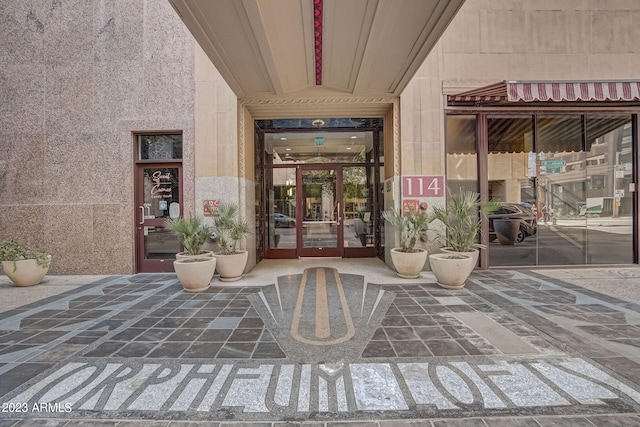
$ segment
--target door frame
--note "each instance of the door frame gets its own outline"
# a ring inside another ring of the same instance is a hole
[[[341,215],[344,207],[342,174],[343,166],[334,164],[306,164],[297,166],[296,175],[296,204],[299,207],[296,212],[296,229],[297,253],[298,257],[338,257],[342,258],[344,253],[344,219]],[[305,230],[303,226],[305,201],[303,195],[303,184],[302,173],[311,170],[336,170],[336,182],[335,203],[339,203],[338,212],[336,243],[336,247],[320,248],[319,247],[305,248],[303,245],[303,241]]]
[[[291,163],[275,165],[267,161],[269,154],[264,148],[265,134],[278,133],[317,133],[319,128],[307,127],[270,127],[269,120],[254,120],[254,153],[255,177],[257,185],[256,200],[257,205],[256,214],[256,259],[295,259],[299,257],[297,238],[296,236],[296,248],[277,248],[269,247],[268,243],[269,223],[268,199],[267,171],[283,168],[289,168],[296,169],[296,177],[298,168],[307,165],[312,168],[323,165],[322,163],[297,164]],[[372,167],[373,179],[373,196],[371,216],[374,245],[365,247],[348,247],[344,245],[342,258],[353,258],[376,257],[385,260],[384,233],[383,221],[380,214],[384,205],[384,189],[385,163],[381,155],[387,143],[383,142],[383,131],[388,127],[380,124],[360,127],[334,127],[322,128],[321,131],[327,133],[351,131],[366,132],[372,132],[373,144],[372,162],[362,163],[336,163],[343,168],[350,167]],[[391,145],[385,149],[392,149]]]
[[[134,235],[135,257],[135,267],[137,273],[150,272],[173,272],[173,262],[176,257],[161,259],[145,259],[144,236],[144,228],[150,226],[164,226],[165,218],[158,218],[150,219],[144,218],[143,212],[144,204],[144,179],[143,172],[145,168],[178,168],[178,179],[180,214],[181,216],[183,212],[183,166],[181,160],[163,161],[165,162],[151,161],[140,161],[135,164],[134,183]]]

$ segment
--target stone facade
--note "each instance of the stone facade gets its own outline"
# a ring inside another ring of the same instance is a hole
[[[52,274],[97,274],[132,273],[135,269],[134,143],[131,132],[175,130],[183,131],[183,203],[185,212],[200,212],[203,199],[224,199],[240,203],[247,219],[254,221],[255,184],[253,180],[252,121],[166,0],[145,0],[125,2],[16,1],[2,0],[0,54],[3,66],[0,72],[0,141],[0,238],[16,235],[53,253]],[[398,146],[394,147],[394,187],[399,175],[446,174],[444,142],[445,95],[505,80],[560,80],[637,78],[640,67],[640,29],[636,24],[640,16],[640,7],[635,0],[564,0],[559,7],[558,1],[467,0],[421,68],[400,97]],[[255,235],[244,244],[255,258]]]
[[[184,140],[184,183],[185,205],[193,205],[194,98],[196,83],[194,77],[194,40],[168,2],[155,0],[122,2],[2,1],[0,16],[2,35],[0,39],[0,96],[2,100],[0,125],[0,237],[18,236],[51,252],[54,260],[50,272],[54,274],[90,274],[132,273],[134,269],[134,210],[133,191],[134,131],[182,130]]]

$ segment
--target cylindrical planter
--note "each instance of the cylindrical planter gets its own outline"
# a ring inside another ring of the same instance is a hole
[[[414,279],[420,277],[420,274],[427,260],[427,251],[424,249],[415,249],[418,251],[413,253],[401,252],[398,247],[391,249],[391,257],[398,276],[402,278]]]
[[[228,255],[215,254],[214,257],[218,260],[216,269],[220,275],[220,280],[225,282],[236,281],[242,278],[248,258],[248,251],[242,251],[237,253]]]
[[[215,272],[217,258],[209,257],[207,258],[190,258],[177,260],[173,263],[175,271],[186,292],[200,292],[208,289]]]
[[[469,275],[473,265],[473,260],[470,256],[457,253],[453,254],[447,253],[429,254],[429,260],[432,272],[435,276],[439,286],[449,289],[459,289],[464,287],[465,282]]]
[[[503,245],[513,245],[517,239],[520,224],[520,220],[508,219],[495,219],[493,222],[494,230],[499,241]]]
[[[41,282],[48,271],[51,260],[51,255],[48,255],[49,261],[47,268],[40,266],[35,259],[30,259],[15,261],[15,272],[14,269],[14,261],[2,261],[2,267],[4,272],[7,276],[16,286],[23,287],[31,286],[39,284]]]

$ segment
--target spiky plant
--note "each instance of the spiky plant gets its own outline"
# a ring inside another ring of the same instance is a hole
[[[228,255],[238,253],[237,246],[238,242],[252,231],[247,221],[240,217],[239,212],[239,205],[227,202],[222,202],[216,212],[211,212],[212,214],[214,225],[218,233],[218,243],[219,251],[215,254]]]
[[[411,211],[406,215],[400,210],[394,208],[383,212],[383,216],[398,232],[400,239],[400,251],[408,253],[419,252],[415,247],[418,240],[425,237],[428,229],[428,224],[430,221],[430,216],[425,212],[416,213]]]
[[[211,230],[204,223],[202,218],[194,215],[190,214],[188,218],[181,217],[173,219],[171,218],[167,219],[165,223],[165,227],[175,233],[188,255],[197,255],[203,252],[202,247],[212,235]]]
[[[478,193],[471,191],[467,191],[460,189],[458,195],[448,191],[447,203],[445,207],[434,206],[432,220],[438,220],[443,224],[445,231],[445,246],[451,247],[455,252],[467,252],[474,249],[485,247],[476,241],[480,232],[481,224],[481,214],[485,214],[496,210],[499,205],[493,201],[482,203]]]

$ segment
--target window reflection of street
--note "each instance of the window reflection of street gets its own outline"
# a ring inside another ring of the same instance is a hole
[[[490,243],[490,257],[493,265],[556,265],[587,264],[596,263],[607,264],[632,263],[632,253],[628,250],[632,245],[632,222],[630,217],[626,218],[585,218],[563,219],[557,220],[555,225],[545,224],[542,220],[538,225],[538,234],[530,237],[521,242],[517,242],[513,245],[502,245],[496,240]]]

